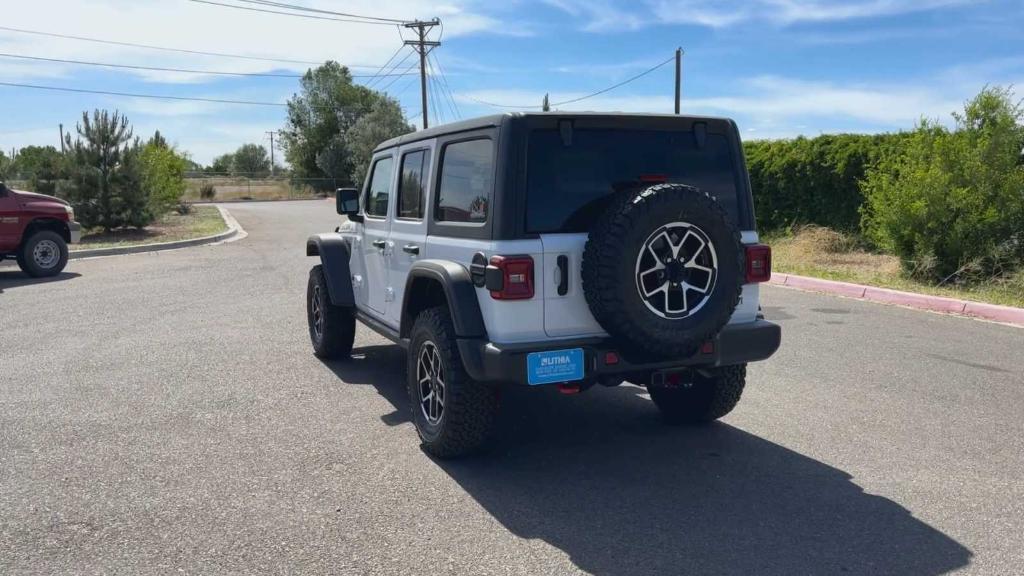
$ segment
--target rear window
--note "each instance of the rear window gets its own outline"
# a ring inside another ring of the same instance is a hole
[[[482,223],[486,222],[493,181],[494,164],[493,143],[488,139],[476,139],[446,145],[442,154],[441,173],[435,217],[436,221],[471,223]]]
[[[664,181],[691,185],[716,197],[733,219],[737,223],[737,181],[729,141],[724,135],[707,133],[703,146],[698,147],[693,132],[608,129],[575,129],[572,134],[571,145],[565,146],[558,130],[535,130],[528,136],[526,230],[530,233],[586,232],[595,218],[599,215],[612,192],[646,182]]]

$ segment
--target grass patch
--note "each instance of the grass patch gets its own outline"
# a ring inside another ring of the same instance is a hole
[[[859,237],[816,226],[800,227],[789,234],[766,235],[765,241],[772,246],[773,271],[927,294],[1020,307],[1024,307],[1024,269],[1012,275],[992,279],[979,283],[937,286],[908,278],[902,272],[899,261],[895,256],[868,251]]]
[[[71,251],[99,248],[134,246],[191,239],[213,235],[227,230],[227,226],[216,207],[212,206],[193,206],[190,213],[183,215],[173,211],[163,216],[145,228],[116,230],[108,233],[100,229],[84,230],[81,243],[70,246]]]

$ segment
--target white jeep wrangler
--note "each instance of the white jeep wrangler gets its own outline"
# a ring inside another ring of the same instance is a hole
[[[537,113],[496,115],[440,126],[386,141],[376,148],[363,190],[338,189],[337,208],[348,219],[333,233],[315,235],[307,241],[307,254],[322,260],[310,273],[307,297],[309,331],[316,356],[341,359],[351,354],[356,320],[408,349],[407,378],[413,421],[426,449],[439,457],[459,456],[479,448],[489,435],[497,410],[499,385],[557,385],[566,393],[626,381],[647,386],[652,400],[670,422],[699,423],[721,418],[736,405],[744,387],[746,363],[767,358],[780,346],[780,329],[759,313],[758,284],[770,277],[770,250],[757,242],[750,189],[737,126],[729,119],[659,115]]]

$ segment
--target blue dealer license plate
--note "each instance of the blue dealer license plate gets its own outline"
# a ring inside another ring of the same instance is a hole
[[[531,353],[527,357],[527,369],[528,385],[538,385],[579,380],[584,379],[584,354],[582,348]]]

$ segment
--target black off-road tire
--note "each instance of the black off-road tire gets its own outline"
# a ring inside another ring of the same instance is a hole
[[[473,454],[482,448],[492,433],[498,409],[498,390],[490,385],[473,381],[465,371],[456,343],[455,330],[447,307],[436,307],[422,311],[417,317],[411,331],[407,365],[407,388],[411,410],[411,416],[425,451],[439,458],[455,458]],[[438,423],[429,422],[421,403],[417,365],[426,343],[432,343],[438,352],[444,375],[444,406]]]
[[[648,391],[652,400],[659,409],[666,422],[673,424],[686,424],[691,425],[708,423],[723,417],[733,410],[740,400],[745,385],[746,363],[712,369],[708,377],[694,371],[692,384],[688,387],[681,385],[677,387],[649,386]]]
[[[69,254],[67,245],[63,237],[51,230],[41,230],[31,234],[23,243],[17,255],[17,262],[22,271],[33,277],[45,277],[54,276],[62,272],[67,263]],[[34,251],[41,242],[49,242],[57,252],[51,265],[47,266],[41,265],[34,257]]]
[[[614,200],[592,228],[585,247],[582,264],[582,283],[586,300],[595,318],[604,329],[636,354],[676,358],[690,356],[705,342],[713,338],[728,321],[739,301],[744,279],[745,254],[738,229],[722,206],[707,194],[692,187],[679,184],[659,184],[641,191],[624,193]],[[717,255],[717,269],[711,294],[700,309],[684,318],[668,318],[657,315],[648,308],[638,291],[636,276],[637,259],[649,237],[661,227],[674,222],[685,222],[698,228],[707,236]]]
[[[349,358],[352,349],[356,329],[354,311],[351,307],[337,306],[331,303],[325,276],[321,265],[316,265],[311,269],[307,288],[307,319],[309,332],[315,355],[323,359],[332,359]],[[316,315],[319,309],[321,323],[318,330]]]

